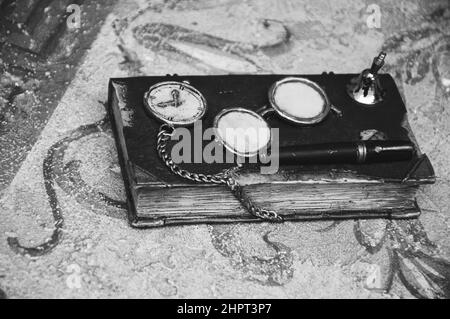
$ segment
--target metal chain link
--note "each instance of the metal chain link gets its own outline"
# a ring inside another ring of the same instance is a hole
[[[170,155],[167,151],[167,146],[173,132],[174,128],[166,123],[160,126],[160,130],[157,136],[157,151],[160,158],[171,171],[175,174],[192,181],[217,184],[225,184],[239,201],[247,210],[252,215],[262,219],[277,222],[283,221],[283,217],[278,214],[274,211],[261,208],[255,205],[243,188],[230,174],[230,170],[226,170],[212,175],[199,173],[190,172],[179,167],[172,159]]]

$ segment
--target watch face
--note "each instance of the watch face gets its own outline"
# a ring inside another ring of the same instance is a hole
[[[201,93],[189,84],[182,82],[169,81],[157,83],[148,89],[144,96],[144,103],[148,109],[155,117],[164,122],[173,125],[182,126],[189,125],[202,118],[206,111],[207,106],[206,101]]]

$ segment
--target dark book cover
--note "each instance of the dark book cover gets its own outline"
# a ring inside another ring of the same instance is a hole
[[[136,227],[146,227],[188,223],[259,221],[242,208],[226,186],[197,183],[182,178],[172,173],[159,158],[156,149],[156,138],[161,124],[146,111],[143,101],[144,94],[150,86],[163,81],[187,81],[204,95],[209,107],[203,121],[203,130],[212,127],[215,115],[225,108],[238,107],[256,110],[268,104],[267,92],[274,82],[290,75],[243,75],[187,76],[159,76],[111,79],[109,85],[109,113],[114,133],[123,176],[126,188],[130,223]],[[415,200],[415,193],[420,184],[435,182],[433,169],[426,155],[421,154],[417,145],[418,152],[410,161],[383,163],[358,164],[282,166],[275,175],[263,175],[251,167],[235,171],[235,176],[258,205],[268,209],[274,209],[287,220],[294,220],[383,217],[388,218],[405,218],[418,216],[421,212]],[[388,139],[414,142],[414,136],[408,125],[406,109],[392,76],[385,74],[380,75],[380,83],[386,91],[385,99],[375,106],[367,107],[352,100],[346,93],[346,86],[356,74],[324,73],[320,75],[296,75],[315,82],[323,88],[332,104],[342,112],[341,117],[332,112],[321,122],[312,126],[297,126],[273,115],[268,121],[270,126],[279,128],[280,147],[291,145],[351,141],[360,140],[367,131],[374,130],[381,133]],[[215,163],[182,164],[187,170],[212,175],[234,165]]]

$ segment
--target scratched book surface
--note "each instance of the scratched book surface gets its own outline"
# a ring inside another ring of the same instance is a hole
[[[209,106],[203,121],[203,130],[212,126],[215,115],[224,108],[239,107],[256,110],[269,103],[267,93],[272,83],[289,75],[232,75],[210,76],[180,76],[176,75],[112,79],[109,86],[109,113],[114,132],[128,199],[128,208],[131,225],[141,227],[183,223],[251,221],[256,220],[243,209],[225,186],[195,183],[173,174],[158,157],[156,150],[156,137],[161,124],[146,111],[143,101],[144,94],[150,86],[162,81],[188,81],[204,95]],[[329,218],[382,217],[414,217],[420,213],[414,198],[418,185],[425,183],[433,183],[435,179],[433,169],[426,155],[420,153],[418,146],[418,152],[410,161],[351,165],[305,165],[281,167],[275,175],[261,175],[257,169],[250,167],[235,173],[238,180],[246,186],[256,201],[265,207],[279,210],[287,219],[295,220]],[[346,92],[346,85],[355,74],[342,74],[324,73],[320,75],[297,75],[318,83],[325,91],[333,105],[342,111],[341,117],[332,111],[321,123],[308,127],[291,124],[275,116],[268,118],[269,126],[279,128],[280,146],[360,140],[364,131],[375,130],[390,140],[415,141],[407,122],[406,109],[395,83],[390,75],[384,73],[380,78],[381,84],[386,91],[385,99],[374,107],[362,106],[351,99]],[[191,171],[212,175],[233,164],[210,163],[189,163],[182,166]],[[210,142],[204,141],[203,146]]]

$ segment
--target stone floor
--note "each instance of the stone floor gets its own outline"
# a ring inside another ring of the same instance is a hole
[[[57,35],[46,38],[36,31],[24,39],[23,25],[30,28],[51,20],[24,19],[22,24],[13,28],[20,16],[6,15],[12,1],[0,0],[0,71],[0,219],[0,296],[11,298],[93,298],[100,297],[189,298],[193,297],[236,298],[450,298],[450,107],[450,9],[448,1],[363,1],[225,0],[212,2],[204,0],[166,1],[126,0],[109,6],[81,4],[81,28],[73,31],[51,25],[43,26]],[[360,72],[381,49],[388,52],[386,71],[394,76],[407,104],[410,123],[423,152],[427,153],[436,169],[437,182],[420,190],[418,200],[423,212],[419,220],[394,222],[387,220],[269,224],[204,225],[138,230],[128,227],[123,207],[124,193],[114,143],[108,125],[103,125],[108,78],[155,74],[282,73]],[[378,8],[380,13],[380,25],[371,19]],[[42,11],[53,15],[51,7]],[[59,14],[60,23],[68,16]]]

